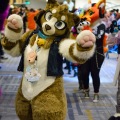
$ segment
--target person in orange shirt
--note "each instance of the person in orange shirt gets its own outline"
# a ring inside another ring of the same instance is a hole
[[[32,7],[27,14],[28,25],[28,29],[31,30],[35,30],[37,28],[37,24],[35,23],[34,18],[39,11],[37,10],[35,11]]]

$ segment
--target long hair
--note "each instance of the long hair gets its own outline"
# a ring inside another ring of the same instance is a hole
[[[9,1],[11,0],[0,0],[0,13],[3,13],[7,8],[9,4]]]

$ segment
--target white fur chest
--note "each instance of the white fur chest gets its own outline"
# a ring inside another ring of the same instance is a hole
[[[22,85],[22,90],[23,94],[26,99],[30,100],[34,98],[36,96],[41,92],[43,91],[48,87],[55,81],[55,77],[53,77],[47,76],[47,65],[48,59],[49,49],[45,49],[41,48],[40,49],[37,53],[37,57],[36,66],[38,69],[39,74],[41,75],[40,79],[36,82],[34,82],[32,83],[27,80],[25,76],[25,71],[24,72],[23,80]],[[27,60],[27,55],[31,50],[32,49],[30,45],[29,44],[26,48],[25,52],[24,63],[25,66],[24,67],[25,69],[23,70],[27,70],[26,69],[29,64],[29,62]],[[34,45],[34,49],[36,46],[36,42]]]

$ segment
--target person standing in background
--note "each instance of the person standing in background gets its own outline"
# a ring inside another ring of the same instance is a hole
[[[30,30],[34,30],[38,27],[37,26],[35,22],[34,18],[39,11],[40,10],[34,10],[32,7],[27,14],[27,15],[28,29]]]
[[[68,6],[70,12],[72,12],[74,9],[74,2],[71,0],[66,0],[62,3],[65,4]]]
[[[99,2],[91,4],[93,3],[90,1],[88,1],[88,8],[84,7],[85,12],[81,19],[80,23],[79,23],[77,28],[78,32],[79,32],[86,29],[92,31],[96,38],[96,46],[95,51],[93,56],[84,63],[79,66],[78,73],[79,90],[85,91],[84,92],[84,98],[89,98],[90,86],[89,87],[90,78],[89,76],[91,75],[93,87],[93,93],[94,91],[93,100],[94,103],[99,101],[100,79],[100,71],[105,58],[105,52],[107,52],[106,43],[107,35],[105,34],[106,28],[105,30],[105,25],[100,21],[104,18],[106,1],[102,0],[99,1]]]
[[[118,46],[118,61],[115,73],[114,78],[114,83],[115,87],[117,85],[118,90],[117,88],[116,98],[116,101],[117,103],[115,107],[116,107],[116,113],[107,120],[120,120],[120,43]]]
[[[19,15],[22,17],[23,21],[23,26],[24,34],[26,31],[27,27],[26,22],[27,24],[27,17],[26,10],[27,12],[27,7],[23,6],[21,6],[20,11],[18,14]]]
[[[117,13],[116,17],[117,23],[117,25],[120,25],[120,13]]]
[[[4,24],[9,12],[10,7],[9,4],[9,0],[0,0],[0,38],[1,40],[4,30]],[[1,41],[0,44],[0,59],[7,59],[4,55],[3,48],[2,50]]]
[[[4,54],[2,47],[1,42],[2,35],[1,32],[4,31],[4,23],[8,15],[9,11],[9,0],[0,0],[0,60],[3,59],[5,59]],[[0,88],[0,97],[2,93],[2,91],[1,86]],[[1,69],[1,65],[0,67]]]

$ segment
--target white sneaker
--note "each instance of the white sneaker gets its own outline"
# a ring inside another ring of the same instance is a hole
[[[87,98],[88,100],[89,96],[89,90],[84,90],[84,98]]]
[[[94,94],[93,102],[95,103],[99,101],[99,94],[97,93]]]

